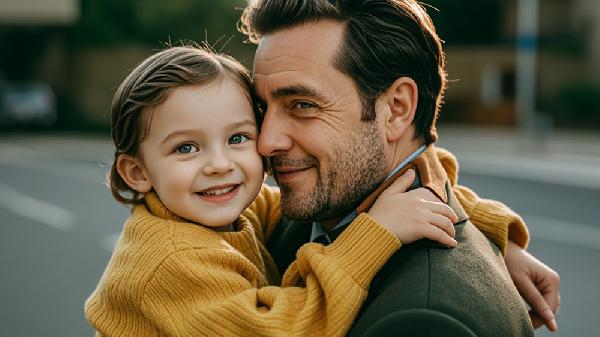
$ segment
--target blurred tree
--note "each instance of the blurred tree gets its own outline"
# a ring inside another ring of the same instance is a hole
[[[54,27],[6,27],[0,30],[0,44],[4,47],[6,52],[0,53],[0,79],[8,81],[27,81],[33,79],[37,75],[40,62],[43,55],[47,47],[47,39],[58,30]]]
[[[470,45],[479,44],[498,44],[503,43],[505,39],[503,35],[503,17],[505,1],[501,0],[425,0],[426,6],[430,7],[428,13],[432,18],[438,33],[447,44]]]
[[[156,0],[134,0],[130,1],[114,0],[81,0],[81,21],[69,31],[69,44],[74,48],[85,46],[121,45],[134,43],[152,46],[158,46],[166,42],[172,41],[187,40],[215,42],[223,36],[227,38],[236,34],[236,24],[242,11],[235,9],[245,7],[246,0],[172,0],[168,1]]]
[[[103,0],[81,0],[80,15],[80,21],[69,29],[69,45],[73,48],[78,48],[82,46],[95,45],[110,45],[118,43],[129,42],[134,41],[137,34],[136,29],[135,15],[131,1]]]
[[[555,96],[546,99],[542,101],[542,108],[548,111],[553,118],[556,125],[564,127],[574,127],[581,128],[600,129],[600,93],[600,85],[592,82],[577,82],[564,84]]]

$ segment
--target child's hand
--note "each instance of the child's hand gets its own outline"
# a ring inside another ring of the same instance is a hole
[[[397,236],[403,245],[424,238],[433,240],[453,248],[458,244],[454,238],[455,234],[454,223],[459,219],[454,211],[447,205],[439,201],[432,192],[424,188],[419,188],[411,191],[405,192],[413,183],[415,176],[414,170],[410,169],[385,190],[381,194],[368,212],[368,214]]]

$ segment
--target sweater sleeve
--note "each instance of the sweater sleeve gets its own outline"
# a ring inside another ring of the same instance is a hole
[[[437,155],[447,174],[455,195],[469,216],[471,221],[482,233],[496,244],[504,255],[508,240],[513,241],[521,247],[526,249],[529,239],[529,235],[527,227],[521,217],[503,203],[493,200],[480,198],[477,194],[470,189],[464,186],[458,185],[458,163],[454,155],[445,149],[437,148]]]
[[[163,262],[147,285],[142,302],[142,309],[149,320],[166,336],[181,336],[218,335],[235,336],[250,335],[273,336],[289,335],[294,336],[343,336],[347,331],[366,296],[368,286],[375,274],[400,246],[398,239],[366,214],[361,214],[333,244],[327,247],[316,244],[308,244],[299,249],[297,262],[286,271],[286,279],[281,287],[260,286],[254,265],[235,250],[219,249],[191,249],[179,251],[170,256]]]

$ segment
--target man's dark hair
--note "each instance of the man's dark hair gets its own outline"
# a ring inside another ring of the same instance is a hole
[[[435,123],[441,106],[446,83],[445,60],[440,39],[430,18],[423,7],[414,0],[253,0],[244,11],[241,18],[240,31],[247,35],[251,42],[258,43],[262,35],[266,35],[284,29],[321,20],[334,20],[345,24],[344,38],[333,64],[342,72],[353,78],[357,84],[363,106],[362,121],[372,121],[375,117],[374,105],[377,99],[399,77],[410,77],[417,83],[419,97],[414,121],[416,138],[422,137],[427,144],[435,142],[437,138]]]

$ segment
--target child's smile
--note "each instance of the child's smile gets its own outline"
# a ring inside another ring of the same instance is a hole
[[[204,200],[211,202],[220,203],[227,202],[234,198],[237,194],[239,184],[227,184],[225,185],[217,186],[206,189],[196,193]]]

